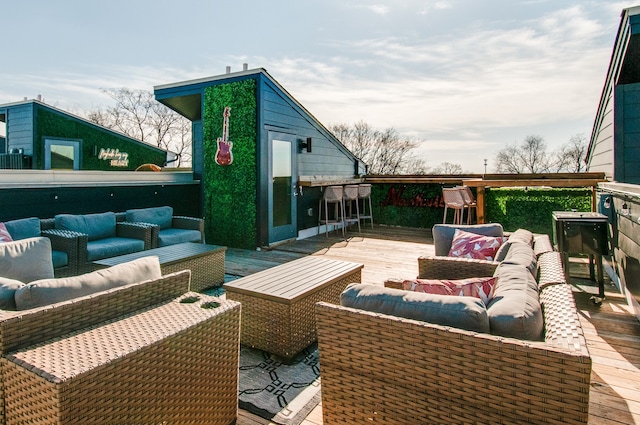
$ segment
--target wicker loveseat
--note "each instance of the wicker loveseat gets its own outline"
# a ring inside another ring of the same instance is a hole
[[[548,236],[538,236],[533,247],[538,266],[537,281],[544,322],[544,341],[525,340],[472,331],[355,308],[323,303],[315,305],[321,367],[323,415],[325,425],[337,423],[361,424],[375,422],[389,424],[423,423],[586,424],[588,419],[591,361],[570,286],[565,282],[560,255],[552,250]],[[495,261],[469,260],[436,256],[419,258],[420,279],[458,279],[491,275],[501,263]]]
[[[0,300],[6,308],[12,290],[17,304],[27,301],[33,302],[36,307],[18,311],[0,309],[0,423],[207,423],[225,425],[235,422],[237,415],[240,315],[240,303],[188,292],[191,272],[187,270],[161,276],[157,257],[150,257],[84,275],[54,280],[50,256],[50,242],[45,238],[32,238],[0,245]],[[61,290],[68,296],[81,291],[89,294],[49,304],[43,303],[43,297],[55,301]],[[38,266],[28,270],[14,265],[30,261]],[[155,276],[148,280],[140,280],[140,274]],[[118,281],[132,277],[133,283]],[[95,290],[108,284],[111,289]],[[19,278],[30,285],[15,282]]]

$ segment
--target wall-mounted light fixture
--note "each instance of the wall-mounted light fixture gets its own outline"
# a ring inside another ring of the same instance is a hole
[[[298,149],[299,147],[299,152],[306,150],[306,152],[311,153],[312,151],[312,138],[307,136],[306,140],[299,140]]]
[[[611,208],[612,198],[610,195],[606,197],[604,201],[603,206],[605,209],[609,209]]]
[[[626,201],[625,201],[622,206],[621,209],[620,214],[625,216],[629,216],[630,214],[630,209]]]

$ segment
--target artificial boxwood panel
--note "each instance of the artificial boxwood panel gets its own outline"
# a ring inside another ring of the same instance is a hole
[[[35,137],[36,143],[35,150],[41,154],[37,156],[34,168],[39,169],[44,169],[44,138],[82,140],[81,147],[81,169],[86,170],[119,171],[130,171],[145,163],[151,163],[162,167],[166,159],[166,153],[156,148],[103,129],[80,120],[41,107],[37,109]],[[99,153],[101,148],[117,150],[128,153],[128,167],[113,167],[108,160],[99,159],[93,153],[95,145]]]
[[[534,188],[497,188],[485,190],[485,221],[501,223],[505,231],[514,231],[521,227],[536,233],[552,235],[553,224],[552,211],[570,211],[574,210],[584,212],[591,211],[591,190],[586,188],[573,189],[567,188],[550,189]]]
[[[206,240],[211,243],[232,247],[251,249],[256,248],[257,232],[256,218],[257,210],[256,198],[257,182],[257,123],[256,83],[254,78],[205,88],[204,93],[203,133],[204,155],[203,189],[204,197]],[[228,132],[232,147],[233,161],[231,165],[223,166],[216,164],[217,138],[222,137],[223,125],[223,114],[225,107],[230,107]]]
[[[423,228],[430,228],[436,223],[441,223],[443,217],[442,186],[438,184],[373,184],[372,189],[373,223],[397,226]]]

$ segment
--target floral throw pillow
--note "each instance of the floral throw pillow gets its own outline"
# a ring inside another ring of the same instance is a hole
[[[0,223],[0,243],[10,242],[13,241],[13,240],[6,227],[4,223]]]
[[[493,299],[495,286],[497,282],[497,277],[478,277],[459,280],[433,280],[421,279],[407,280],[403,281],[403,289],[416,292],[420,292],[433,294],[459,296],[469,296],[481,299],[486,306]]]
[[[458,229],[456,229],[450,250],[448,256],[453,257],[460,257],[493,261],[499,248],[508,239],[504,237],[498,237],[486,236],[468,232]]]

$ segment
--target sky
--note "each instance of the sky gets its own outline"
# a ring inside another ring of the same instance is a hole
[[[508,146],[520,143],[529,135],[542,136],[551,152],[577,135],[590,137],[623,8],[639,5],[640,1],[597,0],[376,0],[230,0],[126,0],[26,0],[1,2],[3,42],[0,51],[0,104],[43,96],[45,103],[78,115],[113,104],[101,89],[131,88],[152,91],[154,86],[225,74],[226,65],[235,73],[247,62],[249,69],[263,68],[324,125],[364,121],[377,129],[393,128],[419,145],[414,152],[430,169],[447,162],[461,165],[465,172],[482,173],[487,158],[487,171],[493,171],[496,152]]]

